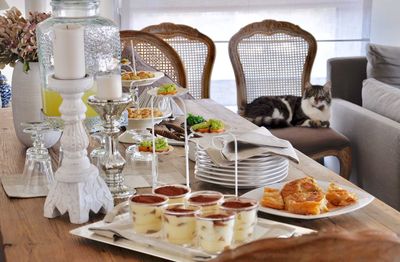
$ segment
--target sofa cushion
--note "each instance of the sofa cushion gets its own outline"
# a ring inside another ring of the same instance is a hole
[[[367,68],[367,78],[374,78],[387,84],[400,88],[400,47],[387,46],[372,44],[367,45],[367,57],[368,61]]]
[[[364,81],[362,91],[362,103],[363,107],[381,115],[391,119],[400,123],[400,89],[391,86],[372,78]]]

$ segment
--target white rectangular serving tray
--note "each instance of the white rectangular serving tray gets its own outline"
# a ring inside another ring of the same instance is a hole
[[[100,221],[80,227],[70,231],[71,234],[96,241],[112,245],[154,256],[174,261],[183,261],[181,262],[194,261],[190,258],[185,256],[185,254],[164,251],[162,250],[126,239],[119,239],[117,240],[96,234],[88,228],[99,227],[109,227],[113,225],[126,224],[130,222],[129,214],[122,214],[124,215],[117,216],[111,224]],[[314,230],[274,221],[260,218],[259,219],[254,231],[254,240],[264,238],[279,237],[283,238],[293,236],[297,236],[315,232]]]

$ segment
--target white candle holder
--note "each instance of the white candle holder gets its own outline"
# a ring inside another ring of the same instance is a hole
[[[53,218],[68,212],[71,223],[79,224],[89,221],[89,212],[92,211],[96,213],[100,211],[105,212],[111,211],[113,207],[113,199],[110,191],[104,181],[99,175],[99,171],[96,166],[91,164],[87,155],[87,148],[89,140],[82,122],[85,118],[86,107],[82,100],[83,93],[93,85],[93,78],[89,76],[81,79],[67,80],[56,79],[54,76],[50,76],[48,86],[61,94],[63,101],[60,107],[61,117],[64,121],[64,127],[63,134],[61,138],[61,146],[63,150],[63,159],[61,165],[55,173],[55,183],[51,185],[50,190],[47,196],[44,207],[44,217]]]

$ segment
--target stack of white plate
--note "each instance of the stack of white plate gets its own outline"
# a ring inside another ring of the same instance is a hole
[[[243,188],[251,188],[264,186],[270,184],[276,183],[286,178],[288,173],[289,161],[285,158],[280,156],[268,154],[262,154],[264,155],[255,156],[245,160],[238,161],[238,187]],[[197,148],[196,155],[195,177],[199,180],[228,187],[235,187],[235,170],[234,163],[231,165],[222,167],[214,164],[208,155],[204,150]]]

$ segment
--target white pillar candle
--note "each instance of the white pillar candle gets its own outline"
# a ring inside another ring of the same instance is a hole
[[[81,25],[75,24],[59,24],[54,26],[54,33],[55,35],[53,44],[54,64],[54,74],[56,78],[61,79],[79,79],[84,78],[86,73],[85,66],[84,39],[84,29]]]
[[[99,75],[96,77],[97,83],[97,98],[107,100],[111,100],[120,98],[122,95],[122,91],[121,76],[117,74],[111,74],[107,75]]]

